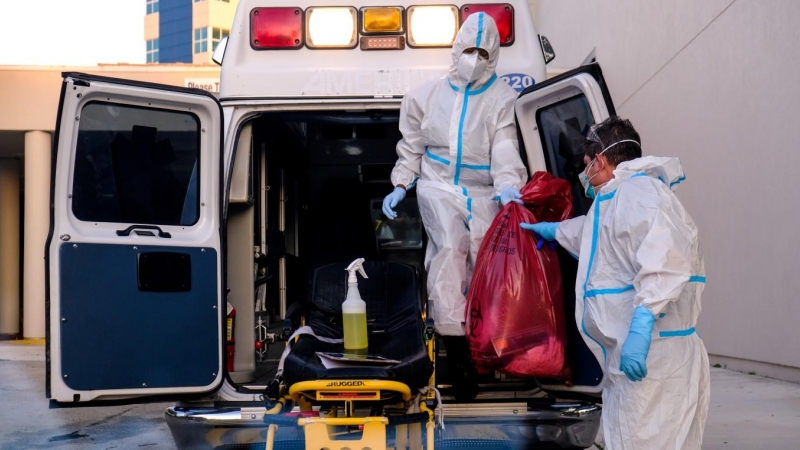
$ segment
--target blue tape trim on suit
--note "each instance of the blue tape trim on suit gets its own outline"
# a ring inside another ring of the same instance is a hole
[[[471,165],[463,164],[462,167],[465,168],[473,170],[490,170],[492,166],[488,165]]]
[[[678,179],[677,179],[670,183],[669,182],[669,187],[671,188],[677,185],[686,180],[686,176],[684,172]]]
[[[450,161],[444,158],[434,154],[429,151],[426,146],[426,150],[425,155],[429,157],[431,159],[438,162],[448,166],[452,163]]]
[[[448,83],[450,86],[455,92],[459,92],[460,90],[460,88],[454,85],[448,77],[447,79]]]
[[[479,48],[483,32],[484,13],[480,12],[478,17],[479,21],[478,26],[478,32],[476,42],[474,46]]]
[[[586,277],[584,283],[583,308],[581,320],[581,325],[583,333],[600,346],[604,356],[604,360],[607,359],[607,350],[599,341],[589,334],[585,326],[585,321],[586,301],[587,297],[586,293],[595,256],[597,247],[597,239],[599,231],[599,222],[600,204],[604,201],[612,199],[617,191],[613,191],[607,194],[599,196],[594,203],[595,213],[593,220],[592,239],[590,257]]]
[[[706,281],[706,277],[704,276],[691,276],[689,280],[690,283],[694,282],[699,283],[705,283]]]
[[[664,317],[667,315],[664,313],[660,313],[658,317],[659,319]]]
[[[411,185],[407,187],[406,191],[413,189],[417,183],[419,181],[420,177],[417,177],[411,184]]]
[[[470,84],[467,84],[465,88],[465,92],[459,124],[458,130],[457,147],[457,158],[455,170],[454,181],[455,186],[459,184],[462,155],[463,133],[463,127],[468,105],[469,91]]]
[[[579,260],[579,257],[576,255],[570,252],[568,252],[574,259]]]
[[[467,210],[469,213],[468,217],[468,221],[472,220],[472,199],[473,198],[469,197],[467,199]]]
[[[585,292],[584,296],[588,298],[591,297],[595,297],[601,295],[618,294],[634,290],[634,285],[630,285],[620,288],[597,289]]]
[[[492,77],[480,88],[477,90],[468,92],[467,95],[471,96],[480,94],[487,90],[497,79],[497,77],[496,73],[493,73]]]
[[[683,330],[665,331],[660,331],[659,334],[660,337],[681,337],[688,336],[694,334],[696,330],[695,327],[691,327],[691,328]]]

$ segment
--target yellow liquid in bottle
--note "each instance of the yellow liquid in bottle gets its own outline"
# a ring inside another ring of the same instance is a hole
[[[344,346],[346,351],[355,350],[364,350],[368,348],[366,319],[366,314],[364,313],[349,314],[345,313],[343,317]]]

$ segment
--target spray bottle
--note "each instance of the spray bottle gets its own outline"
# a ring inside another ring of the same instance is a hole
[[[342,306],[343,320],[344,343],[345,351],[349,353],[366,353],[368,346],[367,336],[366,303],[362,300],[359,292],[356,271],[358,271],[364,278],[368,278],[362,266],[365,260],[362,257],[352,262],[345,270],[349,273],[348,280],[348,287],[345,301]]]

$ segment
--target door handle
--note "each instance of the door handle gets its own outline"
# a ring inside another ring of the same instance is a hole
[[[165,232],[160,229],[160,227],[153,225],[132,225],[127,228],[123,230],[117,230],[116,233],[119,236],[129,236],[131,232],[135,229],[155,230],[158,231],[158,237],[163,238],[171,238],[171,234],[169,232]]]

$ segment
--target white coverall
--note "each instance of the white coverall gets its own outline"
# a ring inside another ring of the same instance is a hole
[[[600,189],[588,215],[561,222],[556,233],[557,242],[579,259],[576,287],[576,320],[584,339],[604,368],[603,413],[603,431],[606,447],[611,450],[688,450],[701,448],[703,430],[708,411],[710,393],[708,356],[702,341],[695,332],[695,325],[701,308],[700,299],[705,283],[705,272],[695,224],[671,190],[686,178],[678,159],[671,158],[644,157],[619,164],[612,179]],[[647,375],[641,382],[632,382],[619,369],[621,348],[628,334],[634,310],[642,304],[657,318],[652,336],[652,342],[646,361]]]
[[[429,239],[425,260],[428,277],[427,287],[436,329],[441,335],[464,336],[465,296],[481,241],[499,209],[497,198],[506,186],[521,188],[527,179],[527,173],[519,155],[514,113],[516,92],[496,76],[495,70],[499,54],[499,34],[492,18],[484,13],[470,15],[460,29],[452,49],[452,64],[447,75],[437,80],[425,83],[409,91],[402,102],[399,126],[404,138],[397,145],[398,160],[391,174],[391,183],[409,188],[417,181],[417,195],[421,216]],[[477,80],[468,84],[458,78],[458,62],[463,50],[473,47],[485,49],[489,54],[487,68]]]

